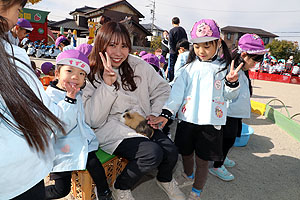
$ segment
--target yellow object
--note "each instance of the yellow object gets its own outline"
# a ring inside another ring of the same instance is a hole
[[[30,4],[35,4],[41,1],[42,0],[30,0],[26,1],[32,3]]]
[[[91,200],[96,198],[94,191],[95,184],[94,183],[88,171],[84,170],[85,171],[73,171],[72,174],[72,182],[71,191],[73,196],[77,199],[87,200]],[[103,168],[104,168],[107,179],[107,181],[110,187],[112,186],[118,176],[126,166],[128,161],[126,159],[122,158],[116,156],[103,164]]]
[[[96,24],[98,23],[90,21],[88,22],[89,32],[88,42],[86,43],[91,44],[95,41],[94,40],[96,31]]]
[[[260,115],[263,115],[266,109],[266,104],[265,104],[251,100],[251,112],[253,112]]]

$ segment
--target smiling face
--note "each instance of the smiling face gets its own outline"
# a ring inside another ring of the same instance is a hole
[[[211,59],[215,55],[217,48],[217,43],[214,41],[209,42],[199,43],[193,44],[194,51],[197,56],[203,61],[207,61]]]
[[[86,75],[86,72],[83,70],[76,67],[65,65],[64,65],[59,68],[59,69],[55,71],[55,75],[58,80],[58,84],[56,86],[61,89],[65,90],[65,88],[63,82],[70,83],[68,84],[73,85],[77,88],[81,88],[84,84]]]
[[[3,1],[0,1],[0,15],[6,19],[8,23],[8,28],[10,29],[14,27],[17,22],[19,14],[22,9],[23,8],[21,4],[15,4],[7,8],[7,4],[6,6]]]
[[[126,60],[129,54],[129,48],[126,43],[125,39],[121,38],[117,38],[116,36],[117,35],[113,36],[108,45],[106,49],[106,51],[109,56],[111,60],[112,66],[114,68],[119,68],[122,63]]]

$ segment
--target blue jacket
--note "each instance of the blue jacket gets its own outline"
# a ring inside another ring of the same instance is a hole
[[[228,109],[227,116],[231,117],[240,118],[250,118],[251,112],[250,92],[249,89],[249,83],[248,79],[245,74],[244,71],[239,71],[239,76],[240,90],[238,95],[237,98],[228,101]]]
[[[210,62],[201,62],[197,59],[191,63],[186,65],[179,70],[179,74],[174,83],[168,100],[165,104],[163,108],[169,110],[174,116],[178,111],[178,118],[184,121],[200,125],[225,125],[227,113],[226,101],[234,98],[238,95],[239,87],[235,88],[230,88],[225,86],[224,79],[227,72],[226,70],[219,72],[224,66],[217,60]]]
[[[85,122],[85,114],[82,101],[82,92],[78,92],[76,96],[77,102],[76,104],[78,111],[75,115],[77,116],[77,124],[73,129],[68,132],[66,136],[61,136],[56,138],[54,145],[55,154],[54,165],[52,172],[59,172],[66,171],[81,170],[86,169],[86,165],[88,154],[89,152],[97,150],[99,145],[97,138],[93,131]],[[48,86],[46,92],[52,100],[56,103],[58,103],[64,99],[66,95],[66,92],[52,86]],[[71,118],[72,116],[68,116]]]
[[[0,119],[0,171],[2,172],[0,180],[0,199],[7,200],[15,197],[23,193],[38,183],[46,177],[53,167],[54,151],[50,141],[48,149],[46,149],[45,153],[37,153],[34,149],[29,146],[24,137],[23,133],[12,128],[4,120]],[[72,117],[64,118],[67,116],[74,116],[77,112],[76,105],[71,104],[61,100],[58,104],[54,104],[45,92],[42,84],[36,76],[33,70],[16,60],[16,64],[18,67],[18,72],[26,83],[50,111],[51,111],[66,124],[65,129],[67,130],[76,125],[76,117]],[[30,60],[25,51],[25,50],[13,45],[11,46],[6,43],[4,43],[8,53],[12,55],[12,49],[14,52],[14,56],[18,58],[30,66]],[[14,121],[3,100],[0,96],[0,111],[2,114],[13,122]],[[49,131],[49,138],[51,133]]]

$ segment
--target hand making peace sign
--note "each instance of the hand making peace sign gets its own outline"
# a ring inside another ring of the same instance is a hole
[[[104,82],[108,85],[111,86],[117,79],[117,73],[112,69],[111,60],[106,51],[105,53],[106,59],[104,56],[101,51],[100,53],[99,51],[99,54],[101,58],[104,68],[103,77]]]
[[[238,80],[239,75],[238,74],[239,71],[242,67],[244,63],[242,62],[235,70],[234,67],[234,60],[232,60],[229,73],[226,76],[227,81],[232,82],[232,83]]]

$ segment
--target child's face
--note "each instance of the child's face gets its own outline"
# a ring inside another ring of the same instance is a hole
[[[16,23],[17,23],[19,14],[22,9],[22,6],[19,4],[12,5],[10,8],[6,8],[6,7],[2,1],[0,1],[0,14],[1,16],[6,18],[8,22],[9,29],[13,28]]]
[[[17,37],[18,37],[20,41],[26,37],[27,33],[25,29],[18,27],[17,32]]]
[[[216,42],[204,42],[206,43],[201,43],[193,44],[194,51],[197,56],[203,61],[207,61],[209,60],[215,55],[217,48]]]
[[[81,88],[84,84],[86,75],[86,72],[83,70],[72,66],[64,65],[60,67],[60,70],[56,70],[55,73],[55,75],[58,80],[57,88],[58,87],[64,90],[65,90],[64,83],[62,82],[70,83],[68,84],[73,85],[77,88]]]
[[[261,61],[256,61],[252,59],[252,58],[247,55],[247,53],[243,52],[241,55],[241,56],[243,59],[245,63],[243,67],[243,70],[248,70],[255,67],[256,64],[260,62]]]

